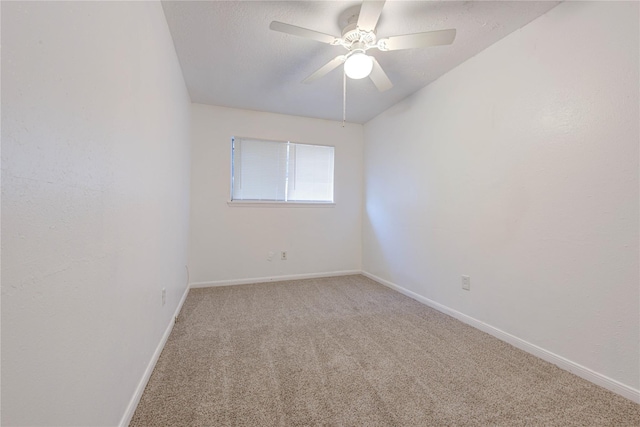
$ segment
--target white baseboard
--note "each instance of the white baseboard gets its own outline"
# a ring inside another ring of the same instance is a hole
[[[190,288],[187,286],[179,303],[150,361],[145,371],[125,412],[120,421],[119,426],[122,427],[128,427],[152,373],[163,349],[170,335],[175,323],[175,318],[178,316],[185,301]]]
[[[581,365],[510,334],[474,318],[429,299],[370,273],[363,271],[363,275],[375,281],[399,292],[413,299],[461,321],[529,353],[555,365],[578,376],[635,402],[640,404],[640,391],[594,371]]]
[[[226,280],[203,282],[198,282],[190,283],[189,287],[192,288],[215,287],[224,286],[239,285],[261,283],[280,281],[294,280],[314,278],[341,276],[361,274],[361,270],[346,270],[344,271],[339,271],[318,273],[300,274],[265,277]]]

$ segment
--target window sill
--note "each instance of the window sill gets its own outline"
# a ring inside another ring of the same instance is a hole
[[[235,200],[227,202],[228,206],[233,207],[257,207],[280,208],[330,208],[335,207],[335,202],[288,202],[266,201],[249,201]]]

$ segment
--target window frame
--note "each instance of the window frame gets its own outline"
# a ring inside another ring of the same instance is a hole
[[[284,207],[303,208],[328,208],[335,207],[336,203],[335,180],[336,175],[335,171],[336,145],[303,143],[286,140],[279,140],[255,137],[239,136],[232,136],[230,147],[230,175],[229,196],[227,202],[228,207],[260,207],[269,208],[273,207],[280,208]],[[300,201],[256,200],[233,200],[234,170],[234,161],[233,157],[234,143],[236,139],[247,139],[278,143],[315,146],[330,147],[334,148],[333,187],[333,201]]]

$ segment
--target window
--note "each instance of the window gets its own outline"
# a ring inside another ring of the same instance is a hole
[[[320,202],[333,203],[334,147],[277,141],[262,140],[246,138],[232,138],[232,179],[231,200],[289,202]]]

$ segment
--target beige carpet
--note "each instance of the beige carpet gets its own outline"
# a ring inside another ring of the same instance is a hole
[[[590,383],[400,294],[362,276],[341,277],[191,290],[132,420],[131,426],[537,426],[640,426],[640,406]]]

